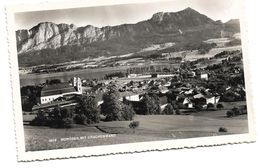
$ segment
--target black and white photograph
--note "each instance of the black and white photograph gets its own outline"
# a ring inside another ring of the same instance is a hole
[[[21,8],[9,9],[11,17],[9,34],[14,43],[12,47],[11,64],[13,79],[14,109],[19,148],[17,152],[34,155],[32,159],[42,159],[52,157],[58,157],[57,152],[47,156],[36,157],[36,152],[48,152],[69,149],[75,150],[71,153],[66,152],[66,156],[78,156],[121,152],[120,149],[108,151],[114,146],[123,147],[129,145],[123,152],[141,151],[140,146],[145,145],[144,150],[148,150],[150,146],[160,150],[166,149],[166,146],[155,144],[166,144],[168,148],[185,147],[194,139],[199,141],[198,145],[221,144],[254,140],[254,128],[251,124],[252,114],[248,102],[249,94],[247,90],[246,69],[244,62],[246,58],[242,29],[242,1],[232,0],[184,0],[158,1],[141,3],[136,2],[124,4],[68,6],[57,6],[30,8]],[[82,152],[76,153],[77,149],[91,150],[90,154]],[[131,148],[130,145],[138,146],[138,149]],[[102,153],[102,147],[107,149]],[[95,153],[96,146],[99,152]],[[198,143],[192,143],[192,147]]]

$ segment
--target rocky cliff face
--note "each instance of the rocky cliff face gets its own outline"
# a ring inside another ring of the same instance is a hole
[[[40,23],[29,30],[20,30],[16,31],[16,36],[18,52],[19,64],[23,64],[25,66],[31,66],[37,64],[57,63],[74,60],[83,59],[87,57],[91,57],[115,55],[125,54],[139,51],[149,46],[156,44],[173,43],[181,48],[184,46],[196,44],[208,39],[221,37],[223,30],[231,34],[239,32],[239,27],[238,22],[234,20],[226,24],[219,21],[215,21],[200,13],[190,8],[187,8],[178,12],[163,12],[155,13],[150,19],[139,22],[135,24],[124,24],[116,26],[107,26],[100,28],[90,25],[82,27],[77,27],[72,24],[57,24],[49,22]]]
[[[83,27],[77,27],[71,23],[71,25],[65,24],[57,24],[49,22],[40,23],[34,27],[29,30],[18,30],[16,34],[18,53],[22,53],[35,50],[39,50],[49,48],[55,49],[56,48],[67,45],[76,45],[89,44],[95,42],[104,41],[117,38],[124,38],[122,37],[130,38],[136,36],[142,36],[147,34],[162,33],[168,32],[169,33],[174,33],[180,29],[184,30],[200,26],[200,27],[207,26],[213,26],[220,25],[215,22],[209,18],[203,15],[190,8],[188,8],[182,11],[173,13],[166,13],[160,12],[153,15],[151,19],[134,24],[126,24],[112,27],[108,26],[100,28],[90,25]]]

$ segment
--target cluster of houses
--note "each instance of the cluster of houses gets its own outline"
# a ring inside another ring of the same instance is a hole
[[[135,102],[141,101],[143,95],[148,92],[150,93],[157,94],[160,98],[161,102],[161,106],[164,107],[167,103],[167,96],[170,92],[174,92],[175,96],[175,99],[181,107],[186,108],[194,108],[198,101],[203,107],[210,103],[217,104],[219,100],[219,95],[212,95],[209,91],[204,88],[192,88],[191,86],[187,87],[180,87],[173,89],[171,88],[173,87],[172,76],[166,76],[164,77],[154,79],[134,80],[126,82],[120,80],[112,81],[103,81],[105,82],[93,81],[87,82],[83,80],[84,86],[82,88],[82,80],[78,77],[74,77],[70,83],[66,82],[65,83],[49,84],[44,85],[41,91],[40,104],[50,104],[57,101],[61,101],[66,100],[66,97],[73,95],[82,95],[83,93],[96,95],[98,101],[98,105],[102,104],[102,96],[112,85],[116,87],[120,93],[121,97],[119,98],[122,100],[124,99],[128,101]],[[207,74],[201,75],[201,79],[209,80]],[[200,91],[203,90],[203,93]],[[185,85],[188,86],[188,84]]]
[[[205,109],[207,108],[209,104],[210,104],[214,105],[218,103],[220,99],[220,97],[218,94],[214,94],[209,91],[209,90],[202,87],[198,88],[193,89],[193,88],[190,89],[184,88],[181,92],[180,91],[176,97],[176,100],[179,106],[179,107],[186,108],[195,108],[199,106],[200,108]]]
[[[179,108],[184,109],[193,109],[199,106],[202,110],[207,108],[209,104],[215,105],[219,103],[220,97],[221,96],[216,93],[211,93],[209,89],[205,89],[204,87],[194,87],[196,88],[188,87],[181,87],[173,89],[169,89],[168,85],[166,84],[162,86],[158,86],[157,89],[152,90],[154,89],[149,90],[149,93],[157,94],[159,98],[160,102],[161,110],[163,110],[169,102],[170,101],[175,101]],[[133,106],[140,105],[142,105],[140,103],[143,97],[143,94],[137,94],[135,95],[129,96],[125,96],[124,99],[131,103]]]
[[[98,83],[92,87],[92,91],[98,97],[98,105],[103,104],[102,97],[102,93],[106,92],[112,85],[116,87],[120,93],[121,97],[119,99],[122,101],[126,101],[134,106],[139,106],[144,94],[148,93],[151,94],[155,94],[159,96],[160,104],[162,111],[169,102],[169,97],[178,104],[179,108],[191,109],[196,108],[194,107],[199,106],[202,108],[207,108],[208,104],[212,104],[214,105],[218,103],[220,99],[220,95],[213,93],[208,89],[201,87],[194,86],[188,83],[182,85],[177,87],[174,85],[178,82],[173,82],[171,77],[165,77],[167,78],[150,79],[139,81],[121,82],[123,81],[115,81],[107,83]]]
[[[154,74],[143,76],[139,74],[129,74],[127,79],[106,80],[102,81],[94,80],[82,80],[76,76],[70,83],[61,83],[49,85],[48,84],[44,85],[41,91],[40,103],[41,105],[48,104],[61,100],[66,100],[66,97],[72,95],[93,94],[97,97],[98,105],[102,105],[102,95],[109,90],[112,85],[117,88],[120,94],[119,100],[131,102],[134,105],[138,105],[145,93],[152,93],[157,95],[160,99],[160,104],[162,109],[171,101],[175,101],[179,108],[190,109],[198,107],[203,108],[207,108],[209,104],[215,105],[219,103],[220,97],[224,94],[220,94],[211,90],[204,85],[198,84],[201,82],[207,82],[211,81],[212,77],[221,74],[213,68],[212,70],[207,68],[201,69],[196,68],[194,69],[189,68],[185,69],[179,68],[175,74],[166,74],[162,75]],[[241,74],[241,68],[237,67],[230,67],[226,73],[223,68],[221,73],[230,74]],[[231,92],[241,95],[242,90],[244,93],[244,87],[234,89],[234,87],[227,86],[225,92]],[[182,79],[191,79],[190,82]]]

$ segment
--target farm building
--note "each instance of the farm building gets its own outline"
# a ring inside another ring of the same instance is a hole
[[[209,78],[207,73],[202,73],[200,77],[201,77],[201,79],[205,80],[209,80],[207,79]]]
[[[194,94],[193,98],[199,100],[198,102],[201,102],[198,104],[204,104],[206,105],[211,103],[212,104],[217,104],[219,102],[220,96],[206,95],[204,95],[200,93],[195,95]]]
[[[182,95],[178,95],[176,98],[176,100],[180,107],[185,108],[183,107],[188,108],[193,108],[193,104],[190,97],[184,96],[186,95],[180,94]]]
[[[124,98],[128,101],[133,101],[138,102],[142,100],[140,99],[144,98],[138,94],[137,95],[127,96]]]
[[[47,84],[43,87],[41,91],[40,102],[42,104],[44,104],[52,102],[57,99],[60,98],[64,97],[65,95],[78,94],[82,94],[82,86],[81,79],[79,78],[75,78],[74,76],[73,81],[73,83],[72,84],[66,83],[48,84]]]

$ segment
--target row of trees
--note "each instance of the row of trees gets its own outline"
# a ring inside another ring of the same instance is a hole
[[[106,74],[104,78],[107,79],[113,79],[111,78],[116,77],[121,78],[126,77],[126,73],[120,72],[116,72],[112,73]]]
[[[149,65],[145,66],[141,66],[133,67],[127,69],[127,74],[148,74],[157,72],[164,73],[175,72],[176,70],[176,66],[174,65]]]
[[[31,123],[33,125],[43,126],[47,126],[61,128],[68,128],[72,126],[72,124],[80,124],[84,125],[88,124],[99,123],[101,115],[105,116],[104,121],[129,121],[134,119],[135,111],[130,103],[128,104],[119,100],[120,95],[116,88],[111,87],[110,90],[103,95],[103,102],[99,108],[95,96],[89,95],[78,96],[75,98],[77,103],[76,107],[70,109],[62,108],[58,106],[51,110],[50,109],[44,110],[40,110],[35,118]],[[140,102],[141,106],[139,106],[140,109],[138,110],[139,114],[148,115],[164,114],[166,115],[179,114],[179,109],[175,104],[169,103],[162,112],[159,97],[155,94],[145,94]]]
[[[73,120],[73,116],[72,112],[66,109],[62,109],[62,108],[58,106],[51,110],[39,110],[36,117],[32,120],[30,124],[32,125],[41,126],[48,126],[56,128],[69,128],[72,126]]]
[[[35,119],[31,121],[31,125],[44,126],[48,126],[58,128],[67,128],[71,127],[73,123],[83,125],[97,123],[100,121],[101,114],[105,116],[105,121],[115,121],[132,120],[135,114],[135,113],[132,107],[123,103],[119,99],[119,94],[115,89],[111,89],[111,90],[104,94],[103,99],[104,101],[100,108],[98,107],[97,102],[95,96],[89,95],[85,95],[76,97],[77,104],[74,109],[70,109],[62,108],[58,106],[53,109],[39,110]]]

